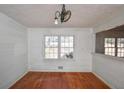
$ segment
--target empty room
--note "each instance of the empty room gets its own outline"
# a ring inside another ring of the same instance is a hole
[[[124,87],[124,4],[0,4],[0,89],[123,89]]]

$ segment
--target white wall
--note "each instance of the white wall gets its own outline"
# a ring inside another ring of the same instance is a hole
[[[27,71],[27,47],[26,49],[27,45],[27,32],[25,27],[16,22],[10,18],[1,13],[0,14],[0,88],[8,88]]]
[[[94,73],[95,73],[105,80],[106,81],[107,81],[112,88],[124,88],[124,59],[119,58],[115,57],[112,57],[101,54],[94,54],[93,57],[93,66],[92,68]],[[103,21],[101,24],[97,24],[94,28],[94,33],[100,32],[106,30],[122,25],[124,25],[124,13],[123,11],[119,11],[121,12],[118,12],[116,16],[109,18],[108,19]],[[94,46],[95,48],[95,43]],[[95,42],[95,39],[94,40]]]
[[[88,72],[92,71],[92,54],[91,56],[92,48],[92,29],[88,28],[84,29],[74,28],[66,29],[68,28],[59,28],[61,29],[55,28],[56,29],[52,28],[45,29],[38,28],[40,29],[31,28],[33,29],[28,29],[28,53],[29,69],[35,71],[67,71],[71,72],[72,71],[74,72],[79,71],[83,71]],[[43,49],[43,45],[44,47],[43,41],[44,35],[55,35],[53,34],[58,35],[75,35],[75,60],[44,60],[43,55],[44,50]],[[58,66],[63,66],[63,70],[58,70]]]
[[[124,60],[123,58],[119,58],[105,55],[101,54],[94,54],[93,57],[93,72],[95,73],[104,79],[110,86],[110,87],[115,88],[124,88]]]

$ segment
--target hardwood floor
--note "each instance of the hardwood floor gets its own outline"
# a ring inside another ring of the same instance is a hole
[[[11,87],[9,88],[14,89],[109,89],[109,87],[93,74],[89,72],[84,73],[74,72],[28,72],[24,77],[17,82]]]

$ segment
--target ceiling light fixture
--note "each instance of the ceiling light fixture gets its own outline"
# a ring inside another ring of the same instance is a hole
[[[70,19],[71,15],[71,11],[70,10],[66,10],[65,8],[65,4],[63,4],[62,7],[62,11],[60,12],[61,11],[56,11],[55,14],[55,24],[58,24],[60,20],[61,23],[66,22]]]

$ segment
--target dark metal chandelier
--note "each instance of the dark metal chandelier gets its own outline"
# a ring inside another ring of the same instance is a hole
[[[61,23],[66,22],[70,19],[71,15],[71,11],[70,10],[66,10],[65,7],[64,3],[62,6],[62,11],[60,12],[61,11],[56,11],[55,14],[55,24],[58,24],[60,20]]]

